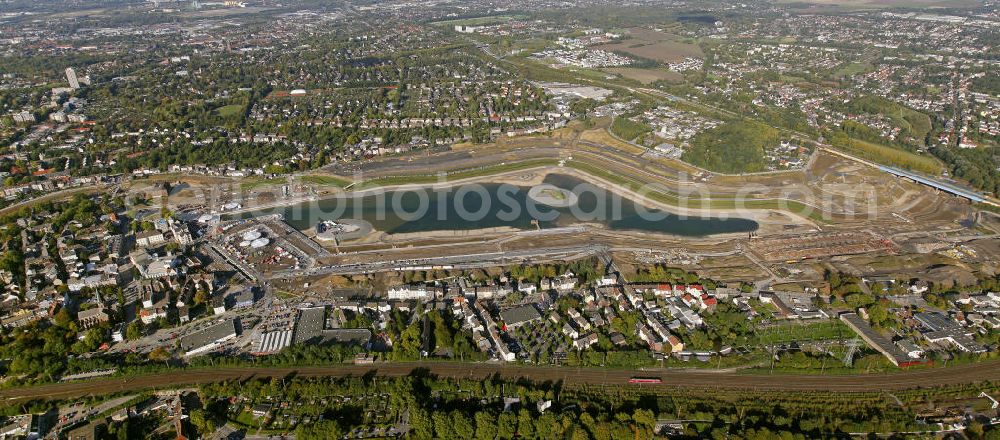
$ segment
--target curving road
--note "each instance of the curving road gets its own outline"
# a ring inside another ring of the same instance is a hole
[[[908,371],[881,375],[822,376],[816,375],[759,375],[687,370],[619,370],[596,368],[552,367],[453,362],[427,363],[418,362],[283,368],[226,367],[158,373],[126,378],[116,378],[53,384],[0,390],[0,397],[9,403],[34,399],[64,399],[154,388],[168,388],[237,379],[295,376],[310,377],[330,377],[359,376],[371,373],[389,377],[404,376],[420,370],[444,377],[481,379],[496,374],[506,378],[527,378],[537,381],[562,381],[568,384],[626,384],[628,379],[636,376],[661,378],[664,383],[657,385],[639,385],[650,389],[679,387],[698,388],[848,392],[894,390],[995,381],[1000,381],[1000,361],[995,360],[959,366]]]

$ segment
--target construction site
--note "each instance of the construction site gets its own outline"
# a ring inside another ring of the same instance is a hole
[[[549,137],[523,137],[503,139],[493,144],[437,149],[418,156],[391,156],[331,165],[321,170],[327,178],[290,178],[289,182],[255,185],[250,192],[234,182],[193,180],[185,183],[187,191],[168,197],[171,205],[182,207],[203,200],[238,200],[242,217],[278,212],[275,208],[301,202],[299,198],[287,198],[285,204],[275,205],[287,187],[296,187],[296,193],[326,197],[429,188],[454,187],[469,183],[505,183],[528,188],[541,184],[552,174],[572,176],[641,205],[680,216],[749,219],[757,224],[752,232],[688,236],[585,222],[561,227],[534,221],[520,228],[463,226],[463,230],[449,230],[445,222],[436,230],[403,233],[374,229],[338,240],[315,240],[309,237],[314,224],[290,226],[286,221],[272,221],[268,225],[291,251],[303,255],[298,265],[271,268],[267,277],[289,289],[315,291],[318,286],[343,287],[345,275],[396,270],[400,265],[449,267],[507,264],[513,261],[546,261],[605,251],[633,260],[644,254],[683,252],[688,258],[671,260],[679,266],[722,279],[752,279],[794,283],[814,281],[823,273],[816,263],[852,264],[873,256],[899,262],[898,267],[883,264],[880,273],[914,273],[939,262],[938,255],[914,251],[914,237],[938,243],[935,251],[972,250],[979,264],[994,264],[1000,253],[989,246],[1000,224],[992,213],[980,212],[967,200],[883,171],[857,160],[817,148],[804,169],[754,175],[712,174],[673,159],[646,157],[647,150],[609,138],[604,130],[556,131]],[[963,251],[954,258],[973,258]]]

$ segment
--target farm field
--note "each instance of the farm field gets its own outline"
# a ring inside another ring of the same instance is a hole
[[[628,79],[634,80],[646,85],[653,83],[660,80],[670,82],[679,82],[683,81],[683,76],[676,72],[658,68],[642,68],[622,67],[620,68],[612,68],[604,69],[605,72],[616,74]]]
[[[698,46],[679,42],[669,41],[655,42],[657,43],[646,44],[630,42],[598,46],[596,47],[600,49],[615,52],[615,51],[622,52],[664,63],[677,62],[681,61],[688,57],[703,58],[704,54]]]
[[[679,37],[671,34],[640,28],[633,28],[626,31],[632,38],[619,43],[602,45],[597,48],[609,51],[624,52],[635,56],[653,60],[663,63],[678,62],[690,57],[699,58],[704,58],[704,54],[699,46],[679,41]]]

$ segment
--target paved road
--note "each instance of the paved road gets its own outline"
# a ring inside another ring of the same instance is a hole
[[[506,266],[512,259],[517,261],[542,258],[549,259],[569,259],[578,255],[586,255],[606,251],[605,246],[584,245],[578,246],[519,249],[513,250],[472,254],[452,255],[440,257],[429,257],[417,259],[402,259],[380,260],[371,262],[321,266],[304,269],[294,269],[274,272],[269,275],[268,279],[278,279],[295,278],[303,276],[330,275],[334,274],[341,275],[393,271],[404,268],[443,266],[449,266],[453,269],[463,269],[500,266]]]
[[[70,188],[56,191],[40,195],[36,197],[21,201],[0,209],[0,215],[7,215],[15,212],[25,207],[34,205],[40,203],[69,197],[78,193],[89,193],[106,191],[113,185],[109,184],[97,184]]]
[[[538,381],[563,381],[568,384],[625,384],[630,377],[660,377],[664,382],[660,385],[640,385],[651,389],[680,387],[804,391],[838,391],[843,392],[893,390],[994,381],[1000,381],[1000,360],[951,367],[909,371],[880,375],[825,376],[813,375],[756,375],[708,371],[618,370],[591,368],[523,366],[483,363],[444,362],[440,363],[399,363],[287,368],[218,368],[160,373],[128,378],[102,379],[83,382],[59,383],[23,388],[0,389],[0,399],[12,402],[34,399],[67,399],[125,391],[133,391],[154,387],[172,387],[255,377],[282,377],[290,375],[309,377],[328,377],[359,376],[371,372],[390,377],[407,375],[416,370],[422,369],[443,377],[463,377],[480,379],[497,373],[506,378],[526,377]]]
[[[70,406],[59,408],[59,418],[57,422],[51,429],[52,432],[60,432],[65,428],[79,423],[92,416],[104,413],[135,398],[137,395],[128,395],[108,401],[92,407],[86,404],[77,403]]]

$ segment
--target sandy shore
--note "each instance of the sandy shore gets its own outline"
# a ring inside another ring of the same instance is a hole
[[[700,237],[635,230],[613,230],[600,223],[581,223],[563,227],[537,229],[533,228],[523,229],[508,227],[483,228],[466,230],[442,230],[392,234],[376,231],[360,239],[342,241],[342,246],[358,246],[378,244],[385,245],[404,246],[410,243],[439,239],[443,240],[471,238],[481,241],[501,240],[518,237],[543,237],[547,234],[580,236],[587,235],[612,239],[635,239],[660,242],[681,242],[696,240],[701,244],[721,244],[735,240],[746,238],[746,233],[742,232],[712,234]]]
[[[383,234],[382,240],[396,242],[424,239],[443,238],[461,238],[474,237],[478,238],[490,236],[500,236],[518,232],[522,230],[513,227],[505,226],[503,227],[486,228],[463,230],[441,230],[391,234],[387,233]]]

